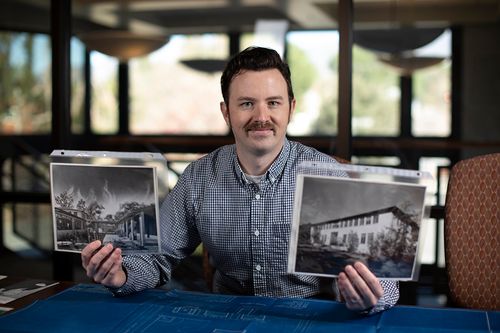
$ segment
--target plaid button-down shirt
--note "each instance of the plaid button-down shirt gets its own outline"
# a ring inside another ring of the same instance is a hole
[[[314,149],[295,142],[285,140],[284,148],[257,185],[246,177],[238,162],[235,145],[223,146],[188,166],[160,208],[162,255],[132,255],[124,257],[123,265],[127,273],[127,283],[114,293],[124,294],[164,284],[170,279],[172,270],[179,261],[190,255],[202,241],[208,251],[215,269],[214,291],[224,293],[268,296],[309,297],[320,293],[320,277],[287,273],[288,247],[292,217],[297,168],[300,161],[312,161],[336,163],[333,158]],[[382,281],[385,293],[373,311],[382,310],[395,304],[399,296],[397,281]]]

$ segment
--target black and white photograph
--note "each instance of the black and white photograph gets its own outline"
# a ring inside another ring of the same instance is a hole
[[[110,243],[115,247],[121,248],[124,254],[137,253],[155,253],[160,252],[157,183],[156,171],[154,167],[121,165],[105,165],[62,163],[51,163],[51,189],[53,216],[55,251],[80,252],[86,245],[95,240],[101,240],[104,245]]]
[[[348,264],[352,264],[356,261],[361,261],[379,278],[406,280],[413,280],[417,262],[417,252],[419,231],[424,209],[425,185],[394,182],[384,182],[323,176],[299,175],[297,180],[296,199],[292,232],[296,232],[290,243],[290,258],[294,272],[323,276],[336,277]]]

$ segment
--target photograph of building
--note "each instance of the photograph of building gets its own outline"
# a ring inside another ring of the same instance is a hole
[[[295,272],[331,276],[336,276],[349,264],[359,261],[365,263],[376,276],[386,278],[411,279],[415,271],[419,234],[425,194],[425,187],[402,183],[373,182],[356,179],[319,176],[303,176],[299,203],[300,217],[294,224],[297,228],[297,244],[292,244],[292,251],[295,255]]]
[[[120,247],[124,253],[136,253],[159,252],[159,241],[156,186],[156,174],[154,168],[139,166],[102,166],[79,164],[51,163],[51,172],[52,198],[54,229],[55,249],[60,251],[79,252],[89,243],[95,240],[101,240],[104,244],[111,243],[116,247]]]
[[[349,250],[354,253],[370,254],[370,245],[374,245],[374,236],[380,233],[386,233],[392,230],[405,229],[411,239],[418,237],[419,224],[412,220],[410,216],[401,211],[398,207],[391,207],[370,212],[355,216],[343,218],[314,225],[301,225],[301,232],[308,234],[309,238],[311,244],[324,245],[329,245],[345,251]]]

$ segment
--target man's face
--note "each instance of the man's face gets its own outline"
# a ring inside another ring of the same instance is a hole
[[[286,80],[276,68],[262,71],[244,71],[233,78],[229,88],[229,98],[228,105],[221,103],[221,110],[226,122],[231,128],[235,137],[238,154],[249,154],[255,156],[261,156],[269,154],[276,156],[281,150],[289,121],[295,107],[295,99],[289,104]]]

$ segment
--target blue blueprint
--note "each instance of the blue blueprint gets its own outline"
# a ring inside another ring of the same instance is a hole
[[[476,311],[452,309],[430,309],[411,307],[398,307],[373,316],[362,316],[347,310],[343,304],[331,301],[305,299],[223,295],[178,291],[148,290],[128,297],[118,298],[99,285],[80,284],[46,300],[38,301],[26,308],[0,317],[0,332],[143,332],[147,333],[162,332],[201,332],[224,333],[281,332],[285,333],[336,332],[427,332],[431,331],[450,332],[494,332],[489,325],[488,319],[498,326],[499,317],[497,312],[489,313],[482,311]]]

